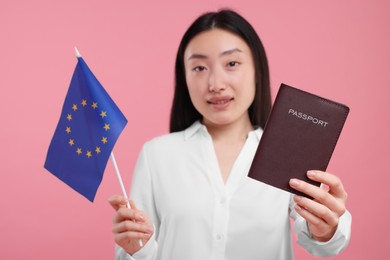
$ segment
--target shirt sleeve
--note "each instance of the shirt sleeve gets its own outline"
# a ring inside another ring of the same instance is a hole
[[[290,198],[290,215],[294,221],[294,230],[298,237],[298,243],[310,253],[314,256],[319,256],[324,257],[335,256],[339,254],[348,244],[350,239],[351,231],[352,216],[348,210],[340,217],[337,229],[334,235],[329,241],[325,242],[320,242],[313,239],[309,230],[307,224],[306,220],[297,213],[294,209],[294,203],[292,195]]]
[[[154,233],[145,245],[138,251],[132,255],[128,254],[124,249],[117,245],[115,249],[115,260],[153,260],[157,259],[157,249],[158,247],[156,239],[158,235],[159,225],[159,219],[157,215],[155,204],[151,174],[148,165],[146,146],[145,144],[142,149],[135,168],[131,188],[130,199],[133,200],[137,208],[146,212],[146,213],[152,221],[154,226]]]

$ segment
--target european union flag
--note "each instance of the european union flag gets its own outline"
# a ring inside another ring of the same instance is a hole
[[[90,70],[82,58],[78,56],[78,62],[74,72],[64,104],[59,122],[51,142],[49,148],[44,167],[54,175],[92,202],[95,196],[102,179],[104,171],[112,150],[119,136],[127,123],[127,120],[119,109]]]

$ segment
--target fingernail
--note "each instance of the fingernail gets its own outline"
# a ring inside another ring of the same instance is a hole
[[[144,233],[143,236],[146,238],[150,237],[152,235],[148,233]]]
[[[294,198],[295,201],[298,202],[302,199],[302,197],[297,195],[295,195]]]
[[[314,177],[316,174],[316,172],[314,171],[308,171],[307,174],[308,177]]]
[[[300,181],[296,179],[290,179],[290,184],[293,186],[299,186],[300,185]]]

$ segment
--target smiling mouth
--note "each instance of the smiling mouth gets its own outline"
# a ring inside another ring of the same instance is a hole
[[[233,100],[233,98],[229,98],[227,99],[212,99],[207,101],[207,103],[214,105],[220,105],[228,103]]]

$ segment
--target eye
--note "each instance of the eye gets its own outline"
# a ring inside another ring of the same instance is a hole
[[[206,70],[206,67],[202,66],[196,66],[193,70],[193,71],[200,72]]]
[[[228,67],[237,67],[240,63],[236,61],[232,61],[228,63],[227,66]]]

